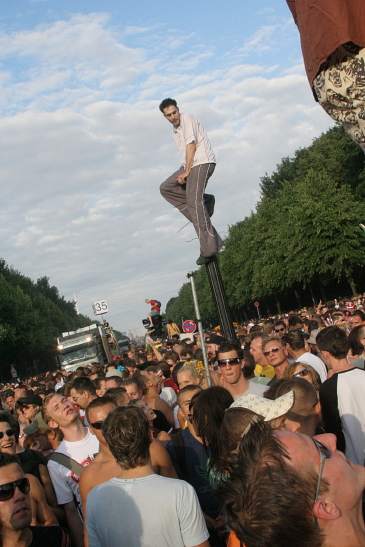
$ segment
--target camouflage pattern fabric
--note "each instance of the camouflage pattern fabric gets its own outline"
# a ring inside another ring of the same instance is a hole
[[[342,124],[349,135],[365,152],[365,48],[361,48],[357,53],[346,58],[324,69],[318,74],[313,83],[313,88],[319,102],[326,112],[336,121]]]

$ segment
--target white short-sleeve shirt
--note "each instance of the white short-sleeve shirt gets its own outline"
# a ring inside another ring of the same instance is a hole
[[[73,472],[57,462],[50,460],[47,465],[48,469],[56,495],[58,504],[62,505],[75,500],[80,507],[79,478]],[[81,441],[75,441],[71,442],[63,440],[55,451],[69,456],[80,464],[85,467],[91,463],[96,455],[99,451],[99,443],[96,437],[89,431]]]
[[[196,143],[196,150],[192,167],[203,164],[210,163],[216,163],[216,158],[206,132],[200,122],[196,119],[189,115],[181,113],[180,116],[180,126],[177,128],[173,128],[173,133],[174,139],[181,156],[183,165],[185,165],[185,160],[186,146],[192,143]]]
[[[206,541],[209,536],[202,511],[195,491],[192,486],[184,481],[160,476],[153,474],[148,476],[132,479],[124,479],[114,478],[96,487],[90,492],[87,502],[87,528],[90,547],[190,547],[198,545]]]

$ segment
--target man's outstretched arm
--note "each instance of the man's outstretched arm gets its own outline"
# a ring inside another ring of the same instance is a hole
[[[185,168],[183,172],[178,175],[177,180],[178,182],[182,184],[186,182],[186,180],[185,180],[189,175],[192,168],[196,150],[196,146],[195,142],[193,142],[186,145],[185,158]]]

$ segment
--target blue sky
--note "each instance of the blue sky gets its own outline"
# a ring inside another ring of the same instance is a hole
[[[15,0],[3,3],[0,18],[0,29],[4,32],[21,31],[63,19],[67,19],[74,14],[87,14],[91,13],[110,14],[112,28],[121,29],[128,27],[153,28],[163,32],[192,36],[193,41],[198,40],[208,48],[214,50],[219,60],[225,52],[241,47],[260,28],[274,26],[291,19],[285,0],[230,0],[226,5],[219,0],[202,0],[198,1],[186,0],[180,10],[168,0],[159,0],[155,2],[148,0],[129,1],[89,0],[83,2],[76,0]],[[271,62],[285,64],[299,54],[300,50],[294,25],[289,25],[281,39],[288,44],[288,49],[277,52],[274,42],[266,44],[272,48],[265,51],[265,57]],[[249,52],[254,62],[262,56],[261,49],[256,53],[254,49]]]
[[[232,0],[225,5],[217,1],[186,1],[180,8],[168,1],[121,2],[16,0],[3,3],[0,19],[0,127],[0,175],[3,191],[3,206],[0,216],[3,257],[13,266],[35,279],[46,274],[68,299],[76,294],[81,312],[90,314],[93,300],[108,299],[111,323],[121,330],[140,330],[140,321],[146,314],[145,297],[157,298],[164,303],[177,292],[199,253],[196,238],[190,227],[181,229],[185,221],[159,196],[159,185],[178,165],[178,156],[171,137],[171,129],[157,110],[160,100],[166,96],[175,96],[183,110],[197,116],[206,127],[218,159],[217,169],[208,187],[217,197],[214,225],[224,237],[229,226],[251,212],[258,198],[260,176],[273,170],[281,158],[304,146],[330,126],[330,120],[313,100],[302,65],[298,34],[285,1]]]

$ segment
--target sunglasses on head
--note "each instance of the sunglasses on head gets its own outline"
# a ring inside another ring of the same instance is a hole
[[[12,482],[0,485],[0,501],[5,501],[10,500],[14,495],[16,487],[24,494],[28,494],[30,490],[30,486],[28,478],[23,478]]]
[[[11,429],[9,429],[4,432],[0,432],[0,441],[5,435],[6,433],[7,437],[11,437],[15,435],[15,432]]]
[[[269,350],[263,352],[264,356],[267,356],[271,354],[271,353],[275,353],[279,352],[281,348],[275,347],[277,348],[273,348]]]
[[[309,375],[309,370],[305,368],[297,372],[292,376],[296,377],[304,377]]]
[[[228,365],[232,365],[239,364],[241,363],[241,359],[237,357],[237,358],[226,359],[218,360],[217,363],[219,367],[225,367]]]
[[[93,427],[93,428],[97,430],[101,430],[103,426],[104,421],[97,421],[89,424]]]

